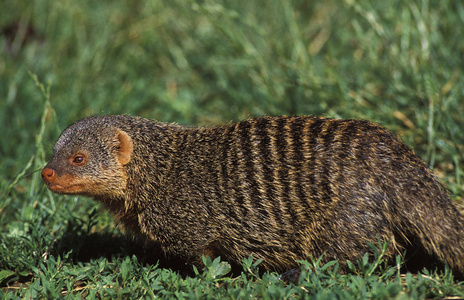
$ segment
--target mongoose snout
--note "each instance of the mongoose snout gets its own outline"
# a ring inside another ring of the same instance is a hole
[[[53,183],[56,177],[56,172],[52,169],[48,168],[44,168],[41,173],[42,177],[43,180],[48,184]]]

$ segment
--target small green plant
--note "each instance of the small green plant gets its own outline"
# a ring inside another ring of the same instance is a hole
[[[196,276],[200,276],[208,281],[219,281],[226,275],[231,272],[231,266],[226,262],[221,262],[220,257],[218,257],[213,260],[209,257],[202,256],[202,260],[205,266],[203,273],[201,274],[194,265],[193,268]]]

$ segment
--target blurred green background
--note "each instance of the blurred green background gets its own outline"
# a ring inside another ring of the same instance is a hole
[[[457,203],[463,203],[464,129],[464,1],[402,0],[375,1],[355,0],[184,1],[176,0],[139,1],[3,0],[0,4],[0,171],[0,271],[10,275],[0,278],[1,282],[30,282],[34,285],[57,284],[49,289],[59,293],[64,285],[74,286],[80,282],[70,281],[68,273],[60,273],[61,279],[53,281],[37,268],[41,264],[55,271],[54,259],[65,256],[67,249],[93,251],[88,249],[89,243],[103,249],[106,245],[105,234],[118,235],[110,216],[102,212],[96,213],[98,205],[86,198],[57,196],[47,191],[40,179],[40,170],[51,155],[52,148],[61,131],[69,124],[83,117],[99,114],[128,114],[189,125],[214,125],[262,115],[312,115],[343,118],[361,118],[377,122],[395,132],[425,160],[450,192]],[[100,232],[96,240],[86,244],[85,239]],[[71,265],[69,270],[78,274],[82,268]],[[87,267],[91,278],[100,270]]]
[[[461,1],[287,1],[283,0],[257,1],[59,1],[38,0],[29,1],[6,0],[2,2],[0,25],[0,78],[1,176],[14,176],[37,150],[34,143],[45,107],[45,98],[28,72],[36,75],[39,82],[50,88],[50,105],[46,112],[46,123],[43,142],[47,158],[58,135],[68,124],[82,117],[97,114],[128,114],[191,125],[212,125],[261,115],[304,114],[348,118],[363,118],[378,122],[397,133],[435,168],[437,164],[444,164],[443,171],[452,173],[462,166],[464,97],[463,65],[464,55],[464,7]]]

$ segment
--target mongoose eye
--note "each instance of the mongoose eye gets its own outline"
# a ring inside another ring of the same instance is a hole
[[[76,166],[81,166],[85,164],[86,160],[86,156],[85,156],[82,154],[75,154],[71,159],[71,163]]]

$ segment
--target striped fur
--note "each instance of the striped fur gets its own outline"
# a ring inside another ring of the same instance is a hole
[[[460,273],[464,272],[464,220],[452,203],[447,193],[420,159],[393,134],[377,124],[359,120],[339,120],[301,116],[291,117],[264,117],[222,126],[193,128],[125,116],[103,116],[84,119],[70,126],[63,132],[54,149],[54,156],[46,168],[55,170],[57,174],[68,173],[87,180],[122,183],[112,190],[89,190],[79,193],[92,196],[103,203],[130,232],[157,243],[165,253],[174,255],[199,266],[203,254],[237,263],[251,254],[256,258],[263,258],[263,267],[272,270],[283,271],[296,266],[295,260],[324,256],[325,261],[339,259],[343,268],[345,260],[355,260],[370,250],[366,242],[377,244],[377,238],[391,241],[387,257],[392,258],[407,248],[409,253],[422,249],[440,262],[447,263]],[[108,146],[120,129],[132,138],[133,150],[129,164],[115,167],[114,158],[117,150]],[[66,167],[65,160],[80,147],[96,158],[81,169]],[[112,179],[106,172],[104,177],[99,170],[108,168],[114,169],[119,179]]]

